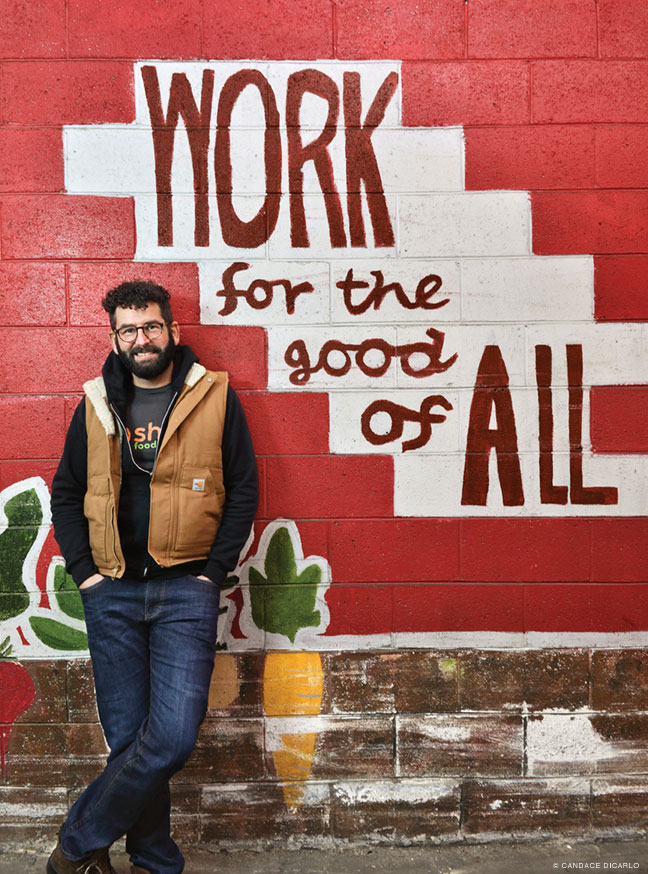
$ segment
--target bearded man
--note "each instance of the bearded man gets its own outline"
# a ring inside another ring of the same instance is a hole
[[[109,292],[101,304],[110,316],[112,347],[101,376],[84,384],[85,396],[75,411],[52,488],[52,512],[55,535],[83,601],[100,719],[110,751],[105,769],[72,806],[47,865],[47,874],[114,874],[107,850],[124,833],[134,874],[181,874],[185,859],[170,834],[169,778],[184,765],[194,746],[206,710],[215,650],[220,585],[235,565],[250,532],[258,501],[257,469],[251,439],[239,399],[228,384],[227,373],[206,371],[190,348],[179,344],[180,331],[171,313],[169,292],[152,282],[125,282]]]

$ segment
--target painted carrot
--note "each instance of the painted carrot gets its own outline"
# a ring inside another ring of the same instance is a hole
[[[272,752],[275,771],[282,784],[285,802],[290,809],[297,810],[301,805],[306,781],[310,774],[317,741],[317,732],[310,730],[313,718],[320,713],[324,684],[321,656],[316,652],[282,652],[267,652],[265,660],[263,686],[264,711],[268,717],[281,717],[288,731],[280,730],[275,742],[277,746]],[[270,539],[265,555],[264,566],[265,576],[252,566],[249,570],[250,598],[252,617],[259,628],[275,634],[284,634],[293,644],[299,629],[319,626],[321,618],[320,611],[314,609],[323,570],[315,563],[298,572],[290,528],[282,526],[276,529]]]

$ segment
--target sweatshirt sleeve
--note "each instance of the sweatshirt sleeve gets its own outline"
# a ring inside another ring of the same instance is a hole
[[[227,402],[222,444],[223,477],[226,495],[220,526],[202,574],[220,585],[224,582],[229,572],[235,568],[240,553],[248,537],[258,507],[258,478],[256,460],[250,434],[240,400],[232,388],[228,387]]]
[[[77,407],[69,427],[62,456],[53,480],[51,504],[54,534],[66,563],[66,568],[78,585],[97,571],[90,548],[87,519],[84,514],[84,500],[87,487],[87,438],[85,422],[85,397]]]

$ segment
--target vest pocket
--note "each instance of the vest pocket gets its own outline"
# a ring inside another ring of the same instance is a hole
[[[212,546],[220,521],[225,495],[222,479],[222,473],[219,468],[183,465],[179,492],[178,523],[175,550],[177,556],[185,559],[206,557]]]
[[[93,558],[98,567],[112,567],[114,563],[114,551],[112,547],[113,534],[111,490],[110,480],[104,476],[93,476],[88,478],[88,488],[84,500],[84,513],[88,521],[89,540]]]

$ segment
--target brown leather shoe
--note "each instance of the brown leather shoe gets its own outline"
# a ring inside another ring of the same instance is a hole
[[[144,869],[138,866],[131,865],[131,874],[150,874],[150,872],[146,869]]]
[[[108,848],[103,848],[90,853],[81,860],[69,860],[63,854],[59,840],[47,863],[46,874],[118,874],[110,863]]]

